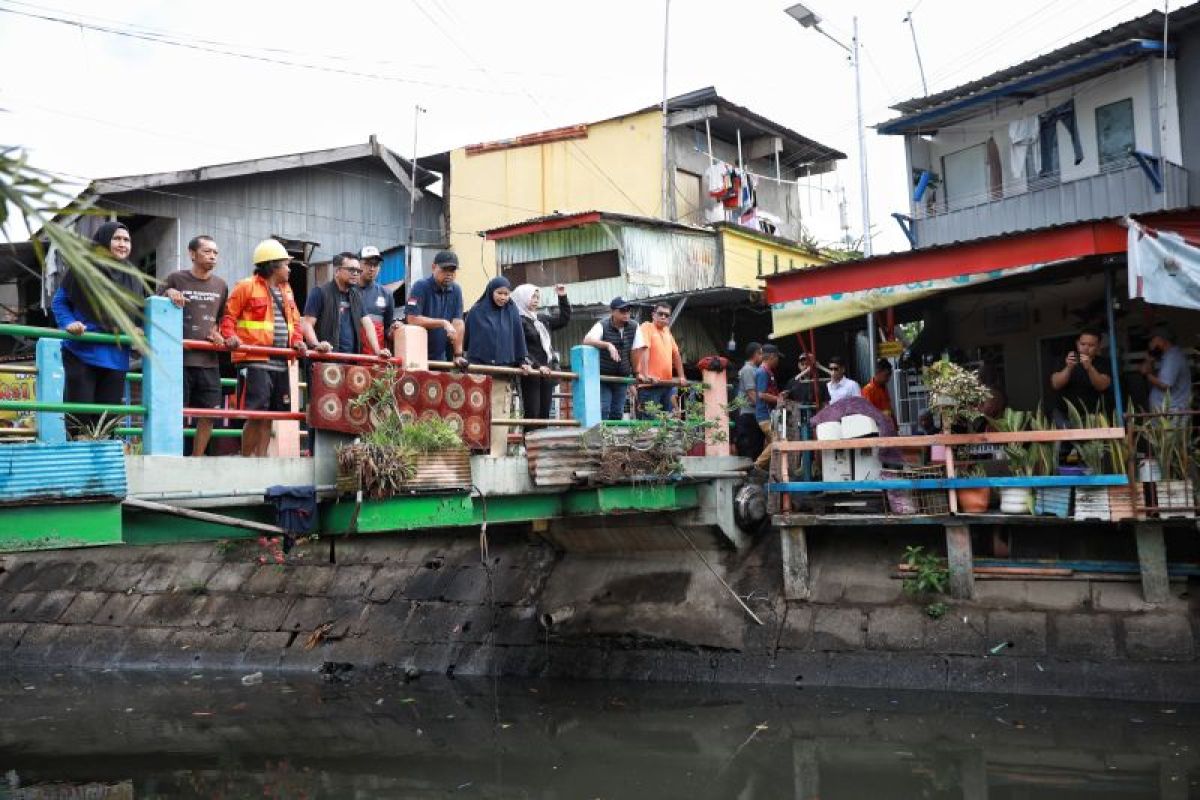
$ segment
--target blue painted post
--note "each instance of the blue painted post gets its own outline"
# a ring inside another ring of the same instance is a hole
[[[64,400],[65,374],[62,357],[62,340],[41,338],[36,341],[36,364],[38,370],[35,381],[35,399],[40,402],[62,403]],[[58,413],[36,412],[37,442],[44,444],[59,444],[67,441],[64,414]]]
[[[182,310],[164,297],[152,297],[147,300],[145,310],[145,333],[150,352],[143,360],[142,404],[147,408],[143,437],[143,452],[148,455],[183,456],[183,377]]]
[[[589,428],[601,422],[599,352],[596,348],[585,345],[572,346],[570,362],[572,371],[577,375],[572,388],[573,413],[583,428]]]

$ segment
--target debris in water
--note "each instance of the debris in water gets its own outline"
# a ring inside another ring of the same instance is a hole
[[[210,717],[214,715],[214,712],[208,711],[193,711],[191,716],[198,717]]]
[[[383,704],[384,700],[383,698],[380,698],[375,701],[375,705],[380,706]]]
[[[243,676],[241,680],[242,684],[247,686],[261,684],[263,679],[263,673],[260,671]]]
[[[997,644],[988,651],[993,655],[997,655],[1005,649],[1014,646],[1014,643],[1010,641],[1006,641]]]

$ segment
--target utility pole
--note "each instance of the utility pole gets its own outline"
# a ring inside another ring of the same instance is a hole
[[[663,150],[662,196],[661,203],[661,214],[663,219],[672,221],[674,216],[671,211],[671,188],[669,151],[670,141],[670,128],[668,124],[668,56],[669,38],[670,0],[665,0],[665,12],[662,81]]]
[[[420,115],[426,113],[426,109],[418,105],[414,105],[414,136],[411,163],[410,198],[407,244],[404,255],[404,298],[406,303],[411,291],[412,267],[415,221],[415,202],[417,190],[417,179],[418,129]]]

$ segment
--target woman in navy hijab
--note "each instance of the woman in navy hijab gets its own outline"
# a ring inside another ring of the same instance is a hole
[[[507,278],[497,277],[490,280],[484,291],[466,316],[465,324],[466,330],[465,346],[467,359],[469,363],[521,368],[527,372],[531,372],[520,313],[511,301],[511,285]]]

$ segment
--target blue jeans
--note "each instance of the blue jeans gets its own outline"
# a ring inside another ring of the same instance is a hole
[[[600,386],[601,410],[601,419],[606,420],[622,420],[628,389],[628,384],[602,382]]]
[[[638,389],[638,418],[643,419],[648,419],[652,417],[644,411],[644,407],[650,402],[656,403],[664,411],[669,413],[673,411],[673,399],[677,388],[670,386],[655,386]]]

